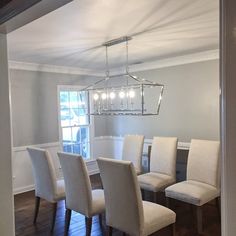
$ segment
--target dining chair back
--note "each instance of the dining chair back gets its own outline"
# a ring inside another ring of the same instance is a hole
[[[92,188],[89,176],[87,169],[86,164],[82,156],[70,153],[58,152],[58,154],[62,169],[65,181],[66,203],[66,210],[65,231],[65,235],[67,235],[69,229],[71,217],[71,210],[75,211],[85,216],[86,230],[86,236],[88,236],[91,234],[92,220],[94,215],[99,215],[99,220],[101,229],[103,230],[102,223],[102,215],[105,211],[105,206],[104,193],[102,189],[98,189],[92,190]]]
[[[200,182],[208,184],[213,186],[217,188],[220,188],[220,169],[219,156],[220,146],[219,141],[204,140],[200,140],[192,139],[191,142],[191,146],[189,151],[187,167],[187,180],[191,180]]]
[[[151,148],[150,161],[150,172],[142,174],[138,176],[138,180],[142,191],[143,198],[145,198],[145,191],[149,191],[152,192],[154,202],[157,202],[158,198],[158,192],[162,191],[167,187],[175,183],[176,181],[176,166],[177,144],[177,137],[154,137]]]
[[[51,157],[48,151],[40,148],[33,148],[29,147],[31,148],[27,148],[31,161],[33,170],[33,174],[35,182],[35,195],[44,199],[51,202],[55,201],[55,198],[57,186],[56,181],[57,183],[56,173]]]
[[[27,150],[29,154],[31,161],[33,170],[33,174],[35,183],[35,209],[34,218],[33,222],[36,223],[40,205],[40,199],[42,198],[52,203],[53,203],[53,215],[51,231],[53,231],[55,223],[57,208],[57,201],[65,199],[65,195],[64,180],[58,180],[56,174],[55,168],[51,157],[48,151],[40,148],[32,147],[28,147]]]
[[[132,162],[119,160],[113,160],[106,158],[100,158],[97,160],[104,188],[106,208],[106,223],[108,226],[108,235],[112,236],[112,229],[115,228],[126,234],[134,236],[145,236],[150,235],[159,230],[165,227],[171,227],[172,236],[175,236],[175,231],[174,226],[176,218],[176,214],[169,209],[160,205],[150,202],[142,201],[140,188],[137,179],[136,171]]]
[[[150,172],[155,172],[163,174],[170,176],[175,180],[176,176],[176,164],[177,144],[177,138],[175,137],[154,137],[153,139],[151,152],[150,161]]]
[[[169,199],[174,199],[188,203],[194,205],[196,209],[197,213],[197,222],[198,232],[202,233],[203,229],[202,218],[202,206],[216,198],[217,206],[220,215],[220,174],[220,141],[202,140],[192,139],[188,156],[187,171],[187,178],[186,180],[168,187],[164,190],[167,198],[167,204],[169,201]]]
[[[82,156],[69,153],[65,153],[59,152],[58,154],[62,169],[64,177],[66,194],[66,208],[72,209],[86,216],[89,216],[92,206],[92,189],[88,173],[87,168]]]
[[[144,136],[142,135],[126,135],[124,138],[123,145],[122,160],[131,161],[133,164],[135,168],[137,174],[140,174],[142,171],[142,156],[143,152]]]
[[[141,192],[137,181],[136,172],[132,163],[128,161],[110,160],[106,158],[98,158],[98,163],[103,184],[104,188],[105,199],[106,207],[106,223],[110,226],[132,235],[138,235],[143,228],[143,224],[144,220],[142,203]]]

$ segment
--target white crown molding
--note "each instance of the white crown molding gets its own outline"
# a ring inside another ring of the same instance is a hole
[[[158,69],[168,67],[176,66],[194,63],[219,59],[219,49],[215,49],[217,50],[210,50],[197,53],[189,54],[181,56],[172,57],[158,60],[155,61],[142,63],[143,64],[131,65],[129,67],[129,71],[132,72],[136,72],[150,70]],[[117,68],[110,71],[111,76],[112,75],[121,74],[123,70],[124,72],[124,68]]]
[[[29,62],[11,61],[10,59],[9,63],[9,67],[10,69],[21,70],[32,71],[43,72],[58,73],[63,74],[82,75],[101,76],[105,73],[100,73],[90,70],[80,68],[72,67],[59,66],[46,64],[28,63]]]
[[[217,49],[215,50],[210,50],[202,52],[173,57],[140,64],[136,65],[129,65],[130,72],[134,72],[150,70],[181,65],[199,62],[219,59],[219,50]],[[64,74],[83,75],[102,77],[104,76],[104,72],[100,72],[81,68],[71,67],[60,66],[44,64],[40,64],[24,62],[14,61],[9,61],[9,69],[23,70],[43,72],[60,73]],[[109,74],[113,75],[121,73],[122,69],[124,70],[124,68],[116,68],[118,69],[111,70]]]
[[[158,60],[135,65],[131,65],[129,66],[130,72],[134,72],[150,70],[158,69],[168,67],[176,66],[194,63],[219,59],[219,49],[215,49],[217,50],[210,50],[197,53],[189,54],[181,56],[179,56],[163,59]],[[111,72],[113,73],[110,74],[115,74],[120,72],[120,69]]]

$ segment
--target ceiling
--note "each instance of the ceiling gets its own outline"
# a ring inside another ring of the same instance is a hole
[[[105,69],[105,48],[100,45],[104,42],[115,38],[127,35],[134,37],[129,43],[129,56],[130,64],[139,64],[189,54],[201,52],[208,50],[214,50],[219,48],[219,8],[218,1],[214,0],[102,0],[76,0],[23,27],[8,34],[9,59],[15,61],[43,64],[52,65],[77,67],[77,68],[101,71]],[[109,48],[109,63],[112,68],[116,67],[120,67],[124,64],[125,52],[125,44],[120,44]]]

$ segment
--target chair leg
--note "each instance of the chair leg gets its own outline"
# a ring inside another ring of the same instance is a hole
[[[202,207],[201,206],[197,206],[196,208],[197,218],[197,229],[199,234],[203,232],[202,216]]]
[[[101,186],[100,185],[101,189],[104,189],[102,180],[100,175],[99,174],[100,178],[100,182]]]
[[[168,197],[166,197],[166,207],[169,208],[170,208],[170,198]]]
[[[86,236],[90,236],[91,235],[92,221],[92,217],[85,217],[86,229]]]
[[[141,189],[142,200],[145,200],[145,190]]]
[[[65,225],[64,235],[67,236],[68,234],[70,224],[71,216],[71,209],[66,209]]]
[[[40,197],[36,196],[35,199],[35,209],[33,223],[35,224],[37,219],[39,210],[40,202]]]
[[[192,216],[196,217],[195,216],[195,210],[196,206],[192,204],[189,204]]]
[[[156,203],[157,203],[158,195],[158,193],[157,192],[153,192],[153,202]]]
[[[103,226],[102,214],[99,214],[99,220],[100,228],[103,234],[104,231]]]
[[[175,223],[170,226],[171,228],[171,236],[175,236],[176,234],[176,230]]]
[[[51,232],[53,232],[55,224],[57,209],[57,202],[55,203],[53,203],[53,214],[52,221]]]
[[[221,201],[220,197],[217,197],[216,200],[216,204],[218,212],[220,222],[221,220]]]
[[[106,236],[112,236],[113,228],[111,226],[107,226],[106,232]]]

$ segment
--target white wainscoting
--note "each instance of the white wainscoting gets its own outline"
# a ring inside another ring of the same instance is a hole
[[[26,149],[29,146],[24,146],[20,147],[13,147],[13,162],[12,160],[13,167],[13,190],[14,194],[16,194],[32,190],[34,189],[34,182],[32,173],[32,169],[28,153]],[[117,159],[121,159],[122,155],[123,137],[111,136],[101,136],[93,139],[91,143],[93,160],[90,160],[86,162],[88,170],[90,175],[95,174],[99,172],[96,160],[99,157],[113,158]],[[62,178],[62,173],[59,161],[57,157],[57,152],[61,150],[59,141],[54,143],[49,143],[45,144],[33,145],[35,147],[40,147],[48,150],[53,158],[53,160],[58,178]],[[147,153],[148,145],[151,145],[153,139],[145,139],[143,151],[145,155]],[[184,143],[178,142],[178,149],[189,149],[189,143]]]
[[[13,168],[13,190],[14,194],[29,191],[34,189],[34,183],[31,164],[28,153],[26,149],[29,146],[20,146],[22,147],[17,147],[13,148],[13,158],[12,162]],[[34,147],[38,147],[46,149],[51,153],[55,167],[58,178],[60,178],[59,163],[57,158],[55,158],[56,154],[60,149],[60,145],[57,141],[56,143],[50,143],[37,145],[33,145]]]
[[[31,164],[30,159],[28,153],[26,149],[29,146],[24,146],[22,147],[17,147],[13,148],[13,158],[12,162],[13,168],[13,190],[14,194],[16,194],[29,191],[34,189],[34,183]],[[33,145],[31,146],[43,148],[48,150],[53,158],[53,161],[58,179],[63,178],[62,172],[57,154],[58,151],[61,151],[60,143],[58,142],[54,142],[56,143],[49,143],[45,144]],[[86,162],[88,170],[90,175],[97,173],[98,173],[98,168],[95,160],[91,160],[87,162]]]
[[[94,155],[93,155],[95,159],[99,157],[106,157],[110,158],[121,159],[122,155],[122,151],[123,141],[124,137],[120,136],[102,136],[94,138]],[[144,142],[143,154],[147,154],[148,150],[148,146],[152,144],[152,139],[145,139]],[[190,145],[190,143],[184,142],[178,142],[178,149],[187,150],[189,149]]]

